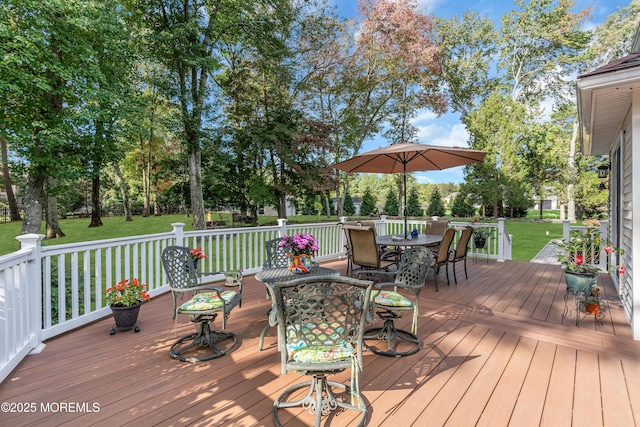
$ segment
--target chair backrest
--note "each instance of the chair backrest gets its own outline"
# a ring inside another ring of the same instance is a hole
[[[329,346],[339,348],[345,343],[352,345],[356,352],[361,367],[362,365],[362,341],[371,291],[373,282],[360,280],[341,276],[330,278],[302,278],[274,284],[275,305],[279,339],[284,341],[279,346],[281,350],[282,370],[283,374],[290,369],[288,363],[292,361],[292,349],[299,350],[307,347],[312,354],[314,348],[326,350]],[[331,365],[330,361],[319,360],[320,365]],[[300,361],[296,364],[298,369],[305,362]],[[348,367],[350,361],[345,361]],[[326,367],[329,372],[332,367]]]
[[[442,235],[443,235],[445,231],[449,226],[449,221],[447,220],[434,220],[432,221],[428,221],[427,224],[427,228],[429,231],[425,231],[425,234]]]
[[[474,230],[473,226],[466,226],[464,230],[462,231],[461,236],[456,246],[455,254],[455,258],[458,259],[464,258],[467,254],[469,242]]]
[[[425,283],[428,272],[433,260],[434,256],[433,252],[426,247],[422,246],[414,246],[405,249],[400,260],[395,276],[394,282],[413,287],[422,287]]]
[[[277,238],[265,242],[266,252],[266,258],[262,268],[278,268],[287,267],[289,264],[286,254],[286,250],[278,244],[284,239],[282,238]]]
[[[450,247],[455,236],[455,228],[447,228],[444,232],[442,240],[438,248],[436,258],[436,263],[443,263],[447,261],[449,257],[449,253]]]
[[[376,235],[375,228],[368,226],[361,226],[345,225],[344,228],[347,237],[349,249],[353,263],[365,268],[380,268],[380,253],[379,248],[376,242]]]
[[[187,289],[193,287],[198,286],[198,281],[197,270],[194,264],[189,248],[180,246],[168,246],[161,252],[161,261],[166,274],[168,278],[170,287],[177,289]]]

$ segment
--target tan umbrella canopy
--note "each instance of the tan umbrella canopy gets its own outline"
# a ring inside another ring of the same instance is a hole
[[[404,142],[356,155],[351,158],[333,165],[332,167],[347,172],[382,173],[386,174],[399,173],[404,173],[404,205],[405,239],[407,236],[406,178],[406,172],[441,170],[453,167],[482,162],[487,152],[456,147],[448,147]]]

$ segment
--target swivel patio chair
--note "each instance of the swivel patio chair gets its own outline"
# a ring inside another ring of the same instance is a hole
[[[286,250],[278,244],[284,239],[282,238],[275,238],[265,242],[266,257],[262,267],[263,269],[278,268],[285,268],[289,266],[289,261],[286,255]],[[273,314],[271,316],[272,308],[268,308],[266,315],[268,320],[260,335],[258,349],[258,351],[262,351],[265,337],[269,330],[274,325],[275,319]],[[267,286],[266,295],[267,299],[272,299],[272,295],[270,295],[269,286]],[[318,265],[317,261],[312,261],[312,265]]]
[[[374,271],[360,271],[360,276],[365,275],[388,276],[392,280],[377,283],[375,287],[381,290],[372,292],[372,298],[377,316],[384,321],[383,327],[371,328],[365,331],[364,342],[365,346],[374,353],[386,356],[399,357],[414,354],[422,348],[422,340],[417,337],[419,306],[419,294],[425,283],[434,255],[427,247],[415,246],[405,249],[396,272]],[[396,328],[394,321],[402,316],[405,311],[413,311],[411,332]],[[411,300],[397,291],[402,289],[413,292],[415,299]],[[380,347],[381,342],[386,343],[386,349]],[[387,289],[393,286],[393,290]]]
[[[466,226],[462,232],[460,238],[457,243],[455,249],[450,251],[449,259],[448,262],[452,264],[452,268],[455,282],[457,285],[456,268],[456,263],[462,261],[464,266],[465,278],[469,279],[468,278],[467,269],[466,263],[469,244],[470,239],[473,234],[474,228],[471,226]]]
[[[444,233],[443,238],[438,247],[432,251],[434,254],[432,265],[435,271],[435,285],[436,291],[439,291],[438,284],[438,275],[441,267],[444,265],[447,279],[447,284],[450,285],[447,265],[449,261],[450,249],[452,243],[455,236],[455,229],[451,228],[447,228]]]
[[[358,374],[363,368],[362,352],[363,332],[368,310],[373,282],[339,276],[334,278],[304,278],[274,284],[275,304],[279,332],[282,374],[292,371],[312,376],[311,380],[300,382],[288,388],[278,396],[273,405],[273,415],[276,426],[283,426],[277,414],[281,409],[302,407],[315,417],[315,426],[320,426],[323,416],[329,416],[333,411],[350,409],[361,412],[359,426],[364,425],[366,414],[366,406],[359,391]],[[351,381],[349,385],[329,380],[327,376],[338,373],[351,368]],[[304,389],[304,396],[299,397]]]
[[[214,272],[210,273],[198,273],[193,263],[189,248],[178,246],[169,246],[162,251],[161,260],[168,279],[173,298],[173,319],[177,322],[177,314],[188,314],[191,321],[197,324],[197,332],[185,336],[179,339],[171,345],[170,352],[171,357],[183,361],[193,362],[210,360],[227,354],[236,348],[238,342],[235,334],[225,331],[227,319],[232,309],[241,304],[242,292],[241,272],[233,272],[237,285],[234,291],[210,285],[200,285],[198,276],[219,274],[230,275],[231,273]],[[210,325],[219,314],[222,319],[222,330],[212,330]],[[178,306],[177,296],[186,294],[195,293],[188,301]]]

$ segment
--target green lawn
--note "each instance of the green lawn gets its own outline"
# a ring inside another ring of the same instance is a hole
[[[122,217],[108,217],[102,219],[104,226],[89,229],[90,218],[61,220],[61,227],[66,237],[44,241],[43,245],[53,245],[122,237],[133,235],[144,235],[172,231],[171,223],[182,222],[186,224],[185,231],[193,230],[191,219],[183,214],[146,217],[135,216],[133,222],[125,222]],[[513,235],[513,251],[512,255],[514,260],[530,261],[544,246],[549,240],[562,237],[562,224],[558,223],[527,221],[507,221],[506,225],[508,233]],[[0,255],[8,254],[18,249],[18,243],[14,236],[20,235],[21,223],[0,224]],[[330,218],[311,216],[297,216],[289,219],[289,223],[306,223],[320,221],[338,222],[337,217]],[[276,223],[276,217],[259,217],[260,225],[272,225]],[[231,225],[230,215],[224,215],[214,214],[212,220],[225,220]]]

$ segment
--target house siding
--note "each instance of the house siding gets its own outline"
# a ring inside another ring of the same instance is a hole
[[[633,314],[633,295],[632,280],[634,271],[633,264],[633,184],[632,153],[632,142],[633,138],[632,123],[629,119],[622,136],[622,148],[621,152],[622,156],[622,170],[619,175],[622,179],[620,203],[622,224],[621,223],[622,242],[616,243],[625,249],[624,264],[626,270],[625,274],[619,277],[622,279],[618,284],[618,289],[623,306],[628,319],[631,321]]]

